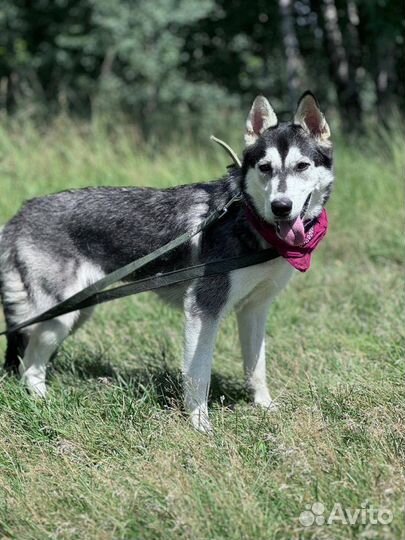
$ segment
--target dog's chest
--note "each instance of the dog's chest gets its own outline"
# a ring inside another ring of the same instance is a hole
[[[227,304],[229,309],[235,307],[240,308],[246,303],[254,302],[258,304],[272,300],[286,285],[295,272],[294,268],[284,259],[280,258],[265,263],[242,269],[231,272],[230,276],[231,280],[231,286]]]

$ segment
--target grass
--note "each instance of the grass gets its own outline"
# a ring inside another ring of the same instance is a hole
[[[404,491],[405,433],[403,255],[403,177],[404,161],[402,134],[384,134],[385,146],[374,136],[354,146],[338,141],[336,153],[338,183],[329,207],[331,232],[315,257],[311,273],[300,275],[274,305],[268,323],[268,369],[272,394],[281,404],[280,412],[270,415],[250,407],[244,388],[235,319],[231,318],[224,323],[215,355],[211,410],[215,433],[211,438],[193,432],[181,412],[180,378],[182,334],[182,315],[147,294],[101,306],[92,321],[64,344],[49,373],[49,399],[41,401],[30,398],[15,379],[0,375],[0,538],[27,539],[238,539],[361,538],[398,539],[404,537]],[[97,126],[81,126],[62,120],[41,133],[31,126],[0,128],[0,223],[12,216],[24,199],[61,189],[91,185],[144,185],[165,186],[219,177],[228,159],[208,142],[205,147],[182,146],[159,149],[157,156],[128,129],[118,129],[108,135]],[[347,510],[365,507],[390,509],[394,517],[389,524],[372,524],[369,519],[350,525],[337,520],[329,525],[304,527],[299,520],[300,513],[317,500],[324,504],[327,517],[336,502]]]

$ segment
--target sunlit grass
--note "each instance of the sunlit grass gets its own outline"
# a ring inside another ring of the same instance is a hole
[[[182,315],[147,294],[102,306],[90,323],[65,343],[51,370],[48,401],[31,400],[15,379],[2,377],[0,395],[0,537],[24,539],[85,538],[109,539],[150,538],[246,539],[357,538],[397,539],[403,537],[403,468],[405,464],[404,321],[403,282],[404,233],[403,134],[394,131],[380,138],[371,135],[355,146],[338,139],[336,151],[337,186],[329,205],[331,229],[308,274],[299,276],[273,306],[268,323],[268,370],[272,394],[281,404],[280,412],[270,416],[249,406],[244,388],[235,321],[231,317],[223,326],[216,351],[212,391],[212,413],[215,435],[210,439],[193,432],[181,412],[180,370],[182,337]],[[165,186],[212,179],[222,175],[229,159],[209,141],[198,147],[189,142],[166,148],[163,144],[145,145],[132,127],[117,127],[109,134],[99,125],[80,125],[64,119],[41,132],[31,125],[0,127],[0,224],[13,215],[24,199],[54,191],[90,185],[138,185]],[[362,503],[391,509],[395,517],[390,525],[336,525],[304,528],[297,518],[314,501],[322,501],[329,512],[336,502],[347,508],[359,508]],[[235,149],[242,150],[232,136]]]

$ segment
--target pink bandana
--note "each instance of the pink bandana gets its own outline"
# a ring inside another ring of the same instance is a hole
[[[320,215],[311,222],[309,229],[305,231],[305,238],[302,244],[295,246],[287,243],[278,237],[274,226],[266,222],[255,212],[247,205],[245,205],[246,216],[249,222],[266,241],[284,258],[295,268],[301,272],[307,271],[310,267],[312,253],[326,234],[328,227],[328,218],[326,210],[324,208]]]

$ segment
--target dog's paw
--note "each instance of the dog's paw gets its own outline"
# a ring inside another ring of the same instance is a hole
[[[273,401],[268,393],[264,393],[262,394],[256,394],[254,398],[254,405],[263,409],[264,409],[269,412],[274,412],[278,411],[278,404],[274,401]]]
[[[212,434],[213,430],[211,424],[209,420],[207,411],[203,409],[195,409],[190,415],[190,419],[193,426],[196,430],[202,433],[208,434]]]
[[[45,398],[47,390],[45,380],[45,374],[41,371],[35,370],[32,368],[30,368],[21,374],[21,380],[22,384],[26,387],[30,394],[34,396],[34,397]]]

